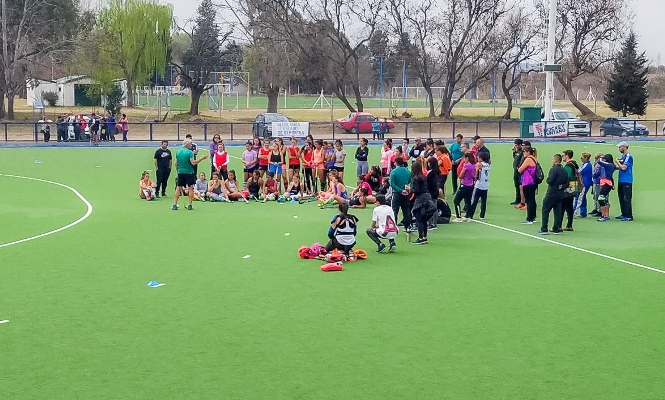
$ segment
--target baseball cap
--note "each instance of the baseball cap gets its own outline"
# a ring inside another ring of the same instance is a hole
[[[629,146],[628,142],[624,141],[622,141],[616,145],[618,146],[616,147],[623,147],[621,146],[629,147]]]

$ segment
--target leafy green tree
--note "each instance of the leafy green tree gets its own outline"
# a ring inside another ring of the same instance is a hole
[[[112,115],[119,115],[122,107],[122,103],[125,98],[125,96],[120,85],[114,84],[110,90],[106,95],[105,110]]]
[[[111,0],[107,7],[101,11],[97,27],[104,39],[101,44],[99,62],[95,79],[116,75],[126,78],[128,94],[127,103],[130,108],[134,106],[133,94],[136,86],[145,82],[151,77],[155,70],[159,71],[164,70],[167,63],[167,55],[171,38],[172,12],[171,8],[148,0]]]
[[[614,62],[613,69],[604,98],[606,103],[610,109],[616,112],[621,112],[624,117],[629,114],[640,115],[645,115],[648,103],[648,99],[649,95],[646,87],[648,83],[647,75],[648,73],[648,61],[644,53],[638,54],[637,49],[638,44],[635,33],[631,31],[626,40],[622,48],[620,53]]]

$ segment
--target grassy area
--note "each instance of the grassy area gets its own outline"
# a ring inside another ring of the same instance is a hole
[[[0,243],[8,243],[65,226],[86,213],[86,205],[69,189],[40,181],[20,179],[6,174],[40,178],[71,186],[90,202],[94,211],[85,221],[61,232],[16,245],[0,247],[2,286],[0,320],[11,320],[0,326],[0,383],[4,399],[121,399],[125,398],[162,399],[179,392],[188,398],[299,399],[360,398],[364,399],[513,398],[563,399],[618,398],[661,399],[664,350],[662,331],[665,275],[634,266],[638,264],[664,270],[660,239],[664,234],[665,218],[658,205],[665,194],[658,177],[664,143],[634,144],[630,148],[636,160],[634,201],[635,223],[575,220],[575,231],[541,241],[535,234],[537,226],[519,224],[525,214],[508,205],[513,195],[510,146],[494,145],[487,220],[483,223],[450,224],[431,232],[428,246],[411,246],[400,235],[396,254],[377,254],[362,230],[370,224],[371,209],[355,211],[361,221],[357,248],[367,249],[370,259],[346,264],[343,273],[320,273],[320,262],[299,259],[296,250],[301,245],[325,241],[332,210],[319,210],[315,205],[196,203],[194,211],[170,211],[171,198],[148,202],[137,199],[137,182],[143,169],[152,169],[154,148],[58,148],[0,149],[0,181],[6,189],[0,200]],[[617,152],[613,144],[539,144],[541,159],[561,150]],[[145,286],[153,278],[167,285],[153,289]],[[611,192],[612,216],[617,210],[616,192]],[[378,162],[378,148],[371,148],[370,161]],[[243,148],[231,147],[231,153],[237,157]],[[230,167],[241,169],[237,158]],[[206,161],[200,170],[210,171]]]

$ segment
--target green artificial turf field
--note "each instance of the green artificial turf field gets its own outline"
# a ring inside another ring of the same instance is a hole
[[[152,169],[153,148],[1,148],[0,243],[6,244],[66,226],[87,214],[88,206],[67,187],[9,176],[33,177],[70,186],[91,203],[92,213],[84,221],[60,232],[21,243],[0,247],[0,320],[11,321],[0,325],[0,392],[3,399],[204,399],[466,399],[663,398],[665,355],[665,266],[662,255],[665,217],[659,208],[665,195],[659,167],[665,143],[645,142],[630,147],[635,159],[634,223],[575,220],[575,232],[536,238],[537,225],[520,225],[525,214],[508,205],[513,194],[510,145],[489,144],[493,159],[487,221],[441,226],[430,234],[430,245],[412,246],[400,235],[396,254],[376,254],[363,229],[370,224],[371,209],[357,211],[360,229],[357,248],[368,250],[370,259],[346,264],[344,272],[320,273],[321,262],[297,258],[298,246],[325,241],[327,225],[335,210],[319,210],[315,204],[195,203],[195,211],[169,211],[173,200],[139,201],[137,185],[142,169]],[[566,147],[581,151],[618,153],[612,144],[561,143],[537,145],[542,162]],[[612,215],[617,215],[616,192],[611,193]],[[146,288],[149,280],[164,282],[164,287]],[[378,147],[372,147],[371,158],[378,161]],[[243,148],[231,147],[231,153],[239,156]],[[238,159],[231,166],[240,170]]]

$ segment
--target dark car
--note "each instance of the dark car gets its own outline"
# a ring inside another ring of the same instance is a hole
[[[278,113],[263,113],[256,116],[254,123],[252,131],[254,135],[260,137],[264,138],[268,138],[272,136],[272,122],[289,122],[288,118],[282,114]]]
[[[631,118],[625,117],[612,117],[604,120],[600,126],[600,136],[620,136],[624,137],[629,136],[648,136],[649,132],[646,126]]]

